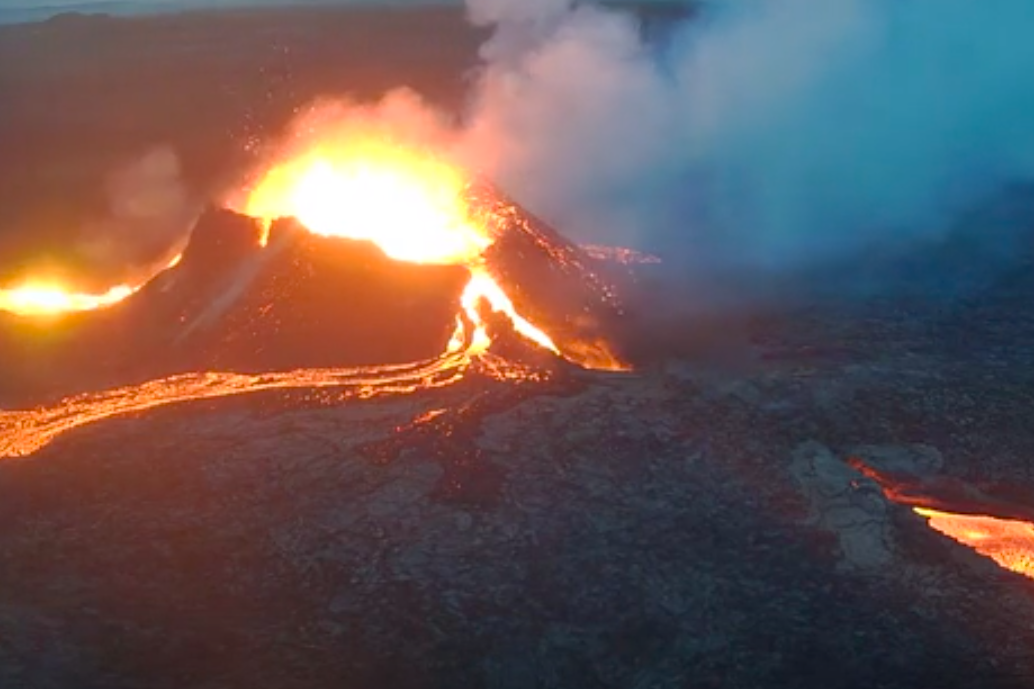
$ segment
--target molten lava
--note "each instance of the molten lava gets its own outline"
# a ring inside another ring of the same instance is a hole
[[[150,275],[145,279],[133,284],[116,285],[101,293],[81,292],[63,285],[57,281],[29,280],[13,288],[0,289],[0,311],[5,311],[21,316],[54,316],[66,313],[96,310],[118,303],[140,290],[155,275]],[[174,267],[181,258],[177,254],[162,270]]]
[[[919,515],[927,519],[931,528],[991,559],[1006,569],[1034,579],[1034,523],[1021,519],[1004,518],[974,512],[995,512],[1017,516],[1029,515],[1029,510],[985,496],[978,490],[955,479],[943,477],[922,477],[876,470],[857,457],[849,457],[846,463],[877,483],[887,499],[898,504],[908,505]],[[966,513],[947,511],[949,507],[970,512]]]
[[[1023,521],[1003,519],[980,515],[953,514],[920,507],[915,507],[915,512],[929,520],[930,527],[960,543],[993,560],[1001,567],[1034,579],[1034,524]]]
[[[471,268],[471,279],[464,290],[461,300],[465,313],[476,328],[470,344],[472,353],[484,353],[492,343],[477,307],[483,300],[488,303],[494,312],[506,315],[510,320],[516,332],[530,341],[559,355],[560,351],[548,335],[537,328],[517,313],[510,299],[482,265]]]
[[[22,411],[0,411],[0,458],[25,457],[46,446],[59,435],[83,426],[110,418],[143,412],[167,405],[274,390],[337,388],[337,400],[352,398],[365,399],[381,395],[410,393],[418,390],[443,387],[459,381],[473,364],[480,365],[487,374],[501,379],[533,381],[542,379],[543,374],[488,354],[475,362],[463,351],[446,354],[437,359],[410,364],[324,369],[309,369],[263,374],[215,373],[190,373],[166,377],[136,385],[69,397],[52,406]]]
[[[428,152],[406,148],[376,136],[324,144],[320,143],[267,171],[249,193],[240,210],[247,215],[263,220],[268,225],[280,217],[296,217],[307,230],[319,235],[371,241],[391,258],[410,263],[464,265],[472,274],[461,298],[462,308],[475,329],[467,344],[471,355],[485,353],[492,342],[477,308],[483,303],[509,319],[517,333],[532,343],[563,356],[551,338],[521,315],[486,266],[482,255],[496,241],[489,228],[494,224],[474,217],[463,196],[468,181],[460,171]]]
[[[311,150],[269,170],[250,194],[242,210],[246,215],[271,221],[280,217],[295,217],[309,230],[317,235],[372,241],[391,258],[412,263],[469,264],[475,262],[494,240],[469,217],[462,195],[465,185],[464,177],[455,169],[432,156],[370,138],[353,142],[336,142],[333,147],[317,145]]]
[[[0,290],[0,310],[6,311],[22,316],[53,315],[70,312],[86,311],[104,307],[119,302],[133,293],[137,288],[125,285],[115,286],[102,293],[96,294],[77,292],[57,283],[39,282],[27,282],[16,287]]]

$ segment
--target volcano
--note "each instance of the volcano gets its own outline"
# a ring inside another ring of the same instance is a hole
[[[402,260],[388,256],[376,241],[315,233],[296,218],[259,219],[226,209],[210,208],[199,219],[179,260],[117,303],[107,307],[42,318],[8,315],[2,323],[2,347],[19,366],[7,373],[8,397],[26,400],[66,399],[30,412],[0,412],[1,454],[14,455],[29,453],[60,431],[101,418],[176,402],[275,388],[343,387],[364,395],[414,390],[454,382],[472,370],[503,378],[528,378],[553,366],[620,367],[606,343],[607,331],[619,322],[623,314],[613,286],[597,273],[597,261],[486,183],[468,185],[464,201],[494,239],[471,264]],[[103,388],[108,393],[80,393]]]

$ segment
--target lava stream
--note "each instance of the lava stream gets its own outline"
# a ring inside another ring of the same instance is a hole
[[[338,368],[306,369],[275,373],[251,374],[224,372],[190,373],[171,376],[134,385],[69,397],[52,406],[20,411],[0,411],[0,459],[28,456],[49,444],[60,435],[83,426],[110,418],[143,412],[163,406],[274,390],[299,389],[341,388],[341,398],[369,398],[391,394],[404,394],[447,386],[457,382],[476,364],[490,377],[509,380],[533,380],[541,378],[542,374],[489,354],[474,356],[470,347],[432,360],[411,364]]]
[[[456,327],[442,355],[435,359],[418,363],[340,368],[300,369],[292,371],[260,374],[245,374],[226,372],[189,373],[161,378],[140,384],[69,397],[52,406],[22,411],[0,411],[0,459],[27,456],[46,446],[58,436],[79,427],[113,417],[142,412],[167,405],[281,389],[316,388],[342,388],[341,398],[402,394],[442,387],[458,382],[476,363],[487,376],[500,380],[530,380],[542,375],[520,365],[493,355],[487,351],[491,341],[478,309],[482,299],[496,312],[512,314],[512,304],[487,275],[475,271],[463,294],[462,303],[472,327],[468,330],[462,317],[457,316]],[[514,328],[530,339],[541,338],[542,346],[557,351],[550,339],[514,313]]]
[[[994,518],[990,516],[955,514],[915,506],[914,511],[929,520],[930,527],[960,543],[993,560],[1000,566],[1008,570],[1034,579],[1034,524],[1024,521]]]
[[[462,295],[461,302],[467,316],[475,326],[471,347],[472,353],[484,353],[491,344],[491,339],[478,311],[478,307],[482,300],[488,304],[493,311],[507,316],[517,333],[537,345],[561,356],[561,352],[549,336],[525,319],[517,312],[509,298],[484,267],[471,268],[471,278]]]

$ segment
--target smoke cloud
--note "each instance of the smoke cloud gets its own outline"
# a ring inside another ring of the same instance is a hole
[[[84,228],[79,246],[80,253],[92,264],[106,266],[112,270],[146,274],[154,267],[163,265],[183,248],[199,209],[182,178],[179,157],[170,146],[156,146],[109,172],[104,187],[108,207],[102,217]]]
[[[1034,167],[1034,2],[1006,0],[991,5],[963,0],[726,0],[709,4],[698,17],[672,29],[663,41],[647,45],[634,18],[617,10],[559,0],[467,0],[472,22],[495,25],[466,117],[466,156],[525,203],[579,239],[629,243],[677,257],[681,266],[794,270],[876,247],[897,247],[943,235],[954,217],[1010,182],[1031,179]]]
[[[1014,224],[1030,219],[1030,204],[983,217],[972,213],[1009,185],[1034,179],[1034,2],[1001,0],[993,5],[960,0],[712,0],[688,19],[647,40],[638,17],[616,8],[564,0],[466,0],[470,23],[493,29],[471,81],[468,102],[457,118],[436,112],[411,92],[400,89],[375,105],[322,104],[303,118],[292,136],[301,140],[321,122],[336,121],[343,129],[370,122],[452,153],[460,163],[493,179],[519,201],[575,239],[588,243],[617,243],[660,254],[673,273],[724,286],[795,275],[872,255],[922,252],[968,222],[980,253],[1008,256]]]

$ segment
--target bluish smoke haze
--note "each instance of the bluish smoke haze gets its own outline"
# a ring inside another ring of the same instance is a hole
[[[702,267],[795,270],[869,250],[906,247],[947,233],[958,213],[978,205],[1005,184],[1034,178],[1034,1],[1014,0],[980,3],[969,0],[727,0],[709,3],[701,15],[672,30],[662,46],[644,44],[633,18],[618,11],[559,0],[467,0],[472,21],[497,28],[483,52],[485,65],[468,113],[470,155],[521,200],[579,239],[614,241],[658,249]],[[990,226],[986,242],[997,241]]]

